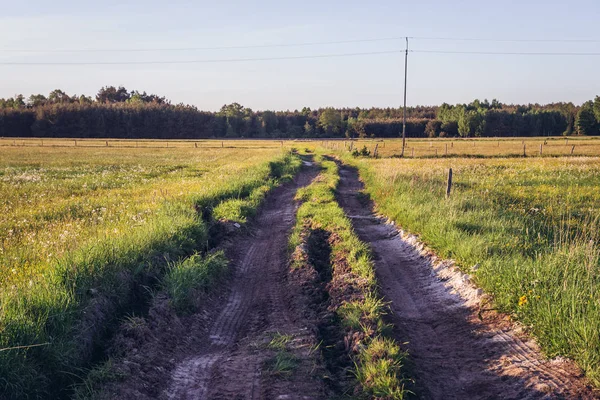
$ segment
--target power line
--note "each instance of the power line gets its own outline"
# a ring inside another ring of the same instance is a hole
[[[90,62],[0,62],[0,65],[9,66],[23,66],[27,65],[34,66],[44,66],[91,65],[141,65],[164,64],[190,64],[213,63],[247,62],[260,61],[288,60],[303,59],[329,58],[358,56],[379,55],[401,53],[406,50],[389,50],[387,51],[365,52],[330,54],[313,55],[295,56],[271,57],[246,58],[226,59],[183,60],[181,61],[124,61]]]
[[[254,62],[263,61],[292,60],[301,59],[311,59],[377,55],[395,54],[404,53],[406,49],[402,50],[393,50],[370,52],[343,53],[314,55],[271,57],[219,59],[187,60],[175,61],[177,60],[168,60],[162,61],[158,60],[142,61],[109,61],[87,62],[0,62],[0,66],[63,66],[110,65],[157,65],[180,64],[224,63]],[[530,56],[600,56],[600,52],[503,52],[481,51],[423,50],[408,50],[413,53],[434,54],[453,54],[476,55],[507,55]]]
[[[372,38],[351,40],[333,41],[307,42],[294,43],[274,44],[243,45],[227,46],[201,47],[162,48],[141,48],[119,49],[58,49],[54,50],[30,49],[0,49],[0,52],[23,53],[81,53],[104,52],[165,52],[170,51],[174,52],[185,51],[216,50],[250,49],[267,48],[301,47],[319,45],[344,44],[368,42],[390,41],[397,40],[404,40],[405,37],[387,37],[383,38]]]
[[[418,53],[441,54],[462,54],[485,55],[512,55],[535,56],[600,56],[600,52],[504,52],[482,51],[474,51],[432,50],[412,50],[412,52]]]
[[[406,36],[398,36],[394,37],[368,38],[350,40],[328,41],[301,42],[295,43],[269,44],[242,45],[224,46],[189,47],[169,48],[130,48],[112,49],[108,48],[100,49],[0,49],[0,52],[11,53],[78,53],[111,52],[176,52],[187,51],[220,50],[251,49],[268,48],[303,47],[309,46],[374,42],[405,40]],[[437,37],[415,36],[407,36],[410,39],[436,41],[466,41],[489,42],[519,42],[542,43],[600,43],[600,39],[539,39],[517,38],[479,38],[457,37]]]
[[[410,39],[425,40],[456,41],[466,41],[489,42],[513,42],[536,43],[600,43],[600,39],[545,39],[501,38],[471,38],[449,37],[425,37],[415,36]]]

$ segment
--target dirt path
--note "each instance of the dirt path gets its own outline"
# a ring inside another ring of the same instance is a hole
[[[363,188],[356,170],[342,165],[338,199],[350,219],[360,238],[371,245],[374,252],[377,276],[384,296],[391,302],[396,335],[399,342],[406,342],[411,359],[409,369],[416,382],[414,390],[420,399],[495,399],[596,398],[585,385],[579,371],[571,363],[559,360],[544,360],[534,342],[519,334],[495,313],[487,313],[483,322],[478,318],[475,306],[481,293],[464,281],[464,276],[451,268],[436,268],[430,258],[426,257],[392,225],[374,215],[372,205],[356,194]]]
[[[166,394],[169,399],[285,399],[314,399],[321,398],[323,388],[319,380],[311,378],[309,371],[303,369],[302,361],[309,361],[312,347],[316,345],[314,336],[301,319],[288,305],[287,268],[287,245],[289,233],[295,222],[295,215],[298,205],[293,199],[297,189],[310,183],[316,174],[316,168],[312,167],[301,172],[294,183],[276,190],[267,200],[253,224],[251,233],[234,241],[226,250],[235,270],[228,295],[218,315],[211,324],[205,346],[179,362],[173,372]],[[268,367],[274,354],[264,349],[275,335],[286,338],[289,343],[286,351],[293,354],[294,371],[283,379],[278,379],[277,367]]]
[[[294,198],[297,189],[309,184],[319,171],[313,165],[303,168],[294,181],[275,189],[267,198],[246,233],[235,235],[232,241],[223,246],[227,256],[231,261],[233,275],[220,295],[208,300],[204,311],[186,319],[179,319],[168,312],[162,316],[160,310],[154,310],[157,315],[149,315],[156,329],[149,328],[145,335],[150,338],[121,363],[127,366],[129,378],[119,385],[110,387],[104,391],[105,397],[178,399],[325,399],[323,382],[318,375],[319,365],[316,336],[310,324],[296,308],[291,297],[297,294],[293,285],[287,283],[288,273],[287,247],[288,237],[294,224],[298,205]],[[273,347],[270,343],[275,338],[280,338],[279,346]]]

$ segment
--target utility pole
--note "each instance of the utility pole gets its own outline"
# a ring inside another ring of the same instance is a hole
[[[409,46],[409,39],[410,38],[406,37],[406,41],[405,62],[405,69],[404,92],[404,99],[403,118],[402,141],[402,149],[401,156],[404,156],[406,136],[406,107],[407,85],[407,66]]]

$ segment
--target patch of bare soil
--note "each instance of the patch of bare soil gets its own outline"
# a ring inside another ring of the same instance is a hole
[[[572,362],[561,359],[548,360],[543,357],[534,341],[496,312],[483,313],[483,320],[477,316],[484,295],[449,260],[440,260],[424,248],[417,238],[397,230],[396,226],[373,214],[373,204],[360,193],[363,187],[356,169],[341,165],[338,199],[361,239],[370,244],[374,252],[377,277],[386,300],[391,302],[392,313],[391,317],[398,342],[407,342],[410,360],[410,372],[417,384],[412,390],[422,399],[589,399],[598,397],[586,383],[581,372]]]
[[[177,317],[169,307],[167,299],[157,299],[147,319],[132,322],[132,330],[124,329],[117,341],[117,348],[127,349],[115,369],[125,377],[121,382],[107,385],[102,391],[102,397],[110,398],[163,399],[319,399],[327,397],[315,328],[297,300],[301,290],[299,286],[289,282],[287,252],[288,237],[294,224],[298,204],[293,200],[297,189],[309,184],[318,172],[315,166],[307,166],[299,173],[295,180],[276,189],[269,195],[247,231],[234,236],[223,247],[231,263],[232,275],[223,291],[206,300],[201,312],[185,318]]]

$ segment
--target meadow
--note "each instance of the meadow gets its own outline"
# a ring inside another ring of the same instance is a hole
[[[245,224],[256,211],[269,191],[299,171],[301,160],[291,149],[312,153],[323,167],[318,179],[297,194],[301,205],[290,241],[290,250],[301,247],[316,231],[330,236],[331,278],[336,279],[335,259],[350,267],[358,297],[337,303],[335,311],[340,330],[366,338],[352,360],[355,375],[365,395],[399,398],[405,397],[403,364],[406,356],[397,344],[386,337],[382,317],[387,310],[378,294],[374,263],[368,246],[359,240],[335,198],[339,180],[337,164],[325,155],[335,155],[343,162],[357,167],[377,210],[420,238],[441,256],[454,259],[493,300],[488,306],[507,313],[533,334],[549,357],[564,356],[575,359],[595,384],[600,384],[600,253],[599,239],[600,139],[573,137],[567,138],[463,139],[408,139],[404,158],[400,158],[401,140],[210,140],[0,139],[0,397],[19,398],[67,397],[99,358],[115,324],[125,316],[141,314],[155,291],[165,289],[179,313],[194,312],[196,289],[208,289],[228,268],[221,254],[209,253],[215,244],[210,228],[220,220]],[[454,171],[454,184],[449,199],[445,195],[448,168]],[[365,149],[365,156],[351,155],[348,149]],[[372,157],[376,146],[378,158]]]
[[[522,157],[525,153],[526,157],[536,157],[543,156],[557,157],[562,156],[596,156],[600,154],[600,139],[592,137],[550,137],[520,138],[437,138],[433,139],[407,138],[404,156],[410,158],[471,157]],[[377,145],[377,156],[382,157],[400,157],[402,152],[402,139],[359,139],[352,141],[352,150],[360,150],[364,147],[373,155]],[[351,141],[332,141],[322,140],[320,145],[331,150],[349,150]]]
[[[366,190],[376,203],[379,211],[407,230],[416,234],[439,255],[453,259],[486,292],[493,296],[493,302],[484,307],[498,308],[523,324],[526,329],[535,336],[548,356],[565,356],[576,360],[593,382],[600,383],[600,250],[598,231],[599,225],[600,157],[465,158],[461,157],[422,159],[378,159],[354,158],[344,154],[344,159],[358,167],[366,184]],[[446,182],[449,168],[453,169],[454,183],[450,197],[446,199]]]
[[[209,148],[147,148],[16,146],[0,147],[0,381],[4,396],[16,398],[28,396],[56,395],[85,374],[87,367],[101,349],[101,342],[118,316],[141,310],[139,305],[176,259],[208,250],[210,246],[209,225],[216,218],[228,218],[242,222],[254,211],[267,191],[298,168],[300,161],[277,143],[266,146],[256,145],[249,153],[247,145]],[[166,283],[175,287],[172,279]]]

